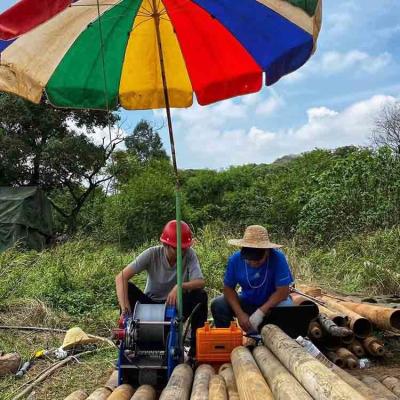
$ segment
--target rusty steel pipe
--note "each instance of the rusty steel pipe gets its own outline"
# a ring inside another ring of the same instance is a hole
[[[361,303],[345,302],[341,302],[344,306],[370,320],[374,325],[383,330],[400,329],[400,309],[396,309],[388,308]]]
[[[345,365],[346,364],[344,360],[340,357],[333,351],[328,351],[326,354],[327,358],[336,365],[341,368],[343,368]]]
[[[381,341],[377,338],[373,336],[369,336],[362,341],[362,344],[364,348],[370,355],[377,356],[382,356],[385,354],[385,350],[383,346],[383,342]]]
[[[347,349],[345,348],[340,348],[336,350],[336,355],[343,360],[349,369],[354,369],[358,367],[358,360],[356,356]]]
[[[353,331],[356,336],[362,338],[369,336],[372,331],[372,326],[370,321],[366,318],[360,315],[346,307],[345,307],[343,303],[339,303],[327,297],[323,297],[324,301],[326,302],[327,306],[348,316],[350,320],[350,327]]]
[[[333,336],[341,337],[342,338],[346,338],[350,336],[353,337],[354,333],[348,328],[342,326],[338,326],[333,320],[329,319],[327,315],[323,313],[320,313],[318,317],[318,321],[323,329],[329,334]]]
[[[358,357],[362,357],[365,356],[365,352],[363,347],[361,343],[357,340],[355,339],[353,342],[348,345],[349,350],[353,353]]]
[[[190,400],[208,400],[209,385],[211,377],[215,374],[214,368],[210,365],[206,364],[201,364],[196,370],[194,376],[193,384],[191,393]]]
[[[339,327],[347,327],[349,324],[349,318],[345,315],[342,314],[337,311],[334,311],[327,308],[323,306],[319,305],[319,308],[320,314],[324,314],[325,316],[331,320]]]
[[[308,336],[310,337],[318,340],[319,339],[322,337],[322,331],[321,327],[319,323],[315,321],[311,321],[313,322],[310,322],[308,330]]]
[[[88,395],[85,390],[76,390],[64,399],[65,400],[83,400],[87,399]]]
[[[148,385],[141,385],[135,392],[133,396],[132,395],[131,400],[155,400],[156,396],[156,392],[154,388],[152,386]]]

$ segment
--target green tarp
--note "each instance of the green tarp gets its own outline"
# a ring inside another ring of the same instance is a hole
[[[35,187],[0,187],[0,252],[18,243],[25,248],[40,250],[44,249],[52,234],[52,217],[51,204],[43,192],[43,191]]]

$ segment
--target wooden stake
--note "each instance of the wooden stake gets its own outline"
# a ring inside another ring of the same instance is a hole
[[[90,396],[85,400],[107,400],[113,391],[108,388],[104,387],[102,388],[98,388],[90,394]]]
[[[372,376],[369,376],[365,375],[360,378],[363,383],[364,383],[378,393],[379,393],[383,396],[388,400],[398,400],[399,398],[392,392],[382,384],[379,380]]]
[[[253,350],[253,355],[263,375],[272,391],[275,400],[312,400],[312,398],[300,384],[281,363],[273,354],[269,349],[264,346],[258,346]]]
[[[262,375],[256,363],[249,350],[243,346],[239,346],[234,349],[231,354],[231,359],[234,373],[237,384],[239,395],[241,400],[273,400],[273,395],[270,389]]]
[[[186,364],[179,364],[174,370],[166,386],[162,392],[159,399],[162,400],[188,400],[190,395],[191,385],[192,387],[193,373],[192,368]]]
[[[87,399],[88,395],[84,390],[79,390],[75,391],[65,398],[64,400],[83,400]]]
[[[223,377],[219,375],[215,375],[210,378],[209,392],[209,400],[228,400],[227,392],[226,387],[225,381]]]
[[[207,364],[202,364],[196,369],[194,377],[192,390],[190,400],[207,400],[209,392],[209,385],[211,377],[215,374],[213,367]]]
[[[261,334],[264,343],[297,379],[315,400],[362,400],[366,399],[354,389],[341,379],[333,372],[307,352],[303,347],[284,333],[281,329],[274,325],[267,325],[263,327]]]
[[[239,400],[239,395],[233,370],[232,365],[229,363],[224,363],[219,369],[219,374],[223,377],[225,381],[228,394],[229,400]]]
[[[134,390],[132,386],[127,384],[122,384],[115,389],[107,399],[108,400],[130,400],[134,393]]]
[[[141,385],[136,391],[132,397],[131,400],[155,400],[156,396],[156,392],[154,388],[152,386],[148,385]]]

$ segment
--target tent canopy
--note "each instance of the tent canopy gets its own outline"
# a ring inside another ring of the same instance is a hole
[[[27,248],[41,250],[45,247],[48,239],[52,234],[52,229],[53,225],[51,204],[42,190],[36,187],[0,187],[0,252],[18,243]]]

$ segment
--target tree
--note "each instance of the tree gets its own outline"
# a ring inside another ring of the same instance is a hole
[[[386,104],[382,109],[378,117],[375,122],[375,128],[372,135],[372,140],[375,145],[380,146],[388,146],[396,155],[400,156],[400,102],[395,102],[397,103]]]
[[[76,231],[77,216],[92,192],[104,182],[111,178],[104,168],[114,151],[117,144],[123,140],[118,134],[113,138],[96,145],[89,136],[99,129],[114,125],[119,119],[118,115],[101,111],[54,109],[45,98],[40,104],[33,104],[18,97],[6,94],[0,94],[0,184],[4,185],[19,186],[34,185],[43,188],[49,194],[55,209],[66,219],[70,232]],[[69,196],[68,207],[59,205],[52,198],[51,193],[63,191]],[[81,132],[86,129],[87,135]]]
[[[125,139],[125,142],[128,152],[136,156],[140,162],[144,163],[149,161],[152,159],[169,159],[163,147],[161,139],[155,128],[147,121],[142,119],[139,122],[134,129],[133,133]]]

